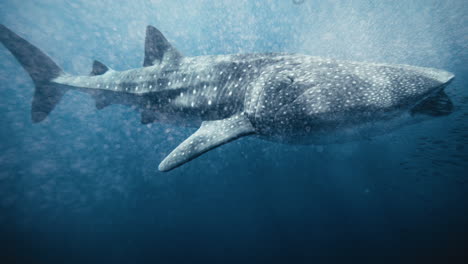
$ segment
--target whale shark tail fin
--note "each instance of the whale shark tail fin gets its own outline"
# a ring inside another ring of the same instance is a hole
[[[63,74],[63,70],[54,63],[49,57],[36,47],[16,34],[5,26],[0,24],[0,41],[15,57],[22,66],[28,73],[32,79],[36,87],[32,103],[31,115],[33,122],[39,122],[45,119],[55,106],[60,100],[67,89],[51,82],[55,78]]]

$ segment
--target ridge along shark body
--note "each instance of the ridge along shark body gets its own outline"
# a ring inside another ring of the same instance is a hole
[[[410,66],[342,61],[295,54],[259,54],[183,57],[156,28],[148,25],[146,33],[144,67],[120,72],[112,70],[95,60],[90,76],[73,76],[63,72],[48,56],[4,26],[0,24],[0,40],[11,52],[30,75],[36,86],[31,113],[33,122],[39,122],[45,119],[66,91],[73,89],[88,93],[94,97],[98,110],[113,104],[133,105],[141,112],[141,122],[145,124],[156,122],[175,122],[185,125],[201,125],[199,129],[169,154],[159,165],[159,170],[168,171],[185,163],[218,146],[244,136],[254,134],[266,140],[296,144],[323,144],[350,141],[386,133],[396,128],[422,120],[426,117],[446,115],[452,111],[453,105],[442,89],[455,77],[451,73],[435,69]]]

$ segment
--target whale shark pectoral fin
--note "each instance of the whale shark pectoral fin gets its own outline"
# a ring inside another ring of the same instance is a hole
[[[172,61],[180,59],[182,56],[180,52],[175,48],[173,47],[159,30],[152,26],[148,25],[146,30],[145,47],[145,53],[143,67],[152,66],[156,64],[160,64],[164,61]]]
[[[225,119],[212,121],[205,121],[197,131],[184,141],[175,149],[160,163],[159,168],[160,171],[169,171],[195,158],[212,149],[241,137],[255,133],[255,131],[249,119],[243,114],[238,114]]]

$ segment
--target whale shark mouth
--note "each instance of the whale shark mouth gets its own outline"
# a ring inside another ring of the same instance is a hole
[[[450,115],[453,111],[453,103],[443,89],[434,94],[428,97],[419,103],[410,110],[411,115],[421,114],[435,117],[442,116]]]

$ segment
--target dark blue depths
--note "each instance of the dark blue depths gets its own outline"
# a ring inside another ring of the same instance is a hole
[[[117,5],[111,1],[76,1],[72,3],[50,0],[42,2],[9,0],[0,2],[0,23],[11,28],[45,51],[67,71],[76,74],[87,74],[91,69],[92,59],[97,59],[118,70],[140,67],[143,60],[144,31],[147,24],[155,24],[186,56],[256,52],[296,52],[333,58],[408,64],[445,69],[454,73],[457,79],[446,89],[456,108],[453,114],[401,129],[390,134],[364,141],[325,146],[294,146],[271,143],[248,137],[227,144],[169,173],[158,173],[157,164],[195,129],[160,124],[141,125],[138,113],[123,106],[112,106],[98,112],[90,96],[74,92],[69,92],[45,122],[32,125],[30,118],[30,103],[33,91],[31,80],[6,49],[0,48],[0,250],[1,263],[353,263],[416,263],[453,263],[462,259],[468,246],[468,130],[468,80],[466,31],[468,7],[465,1],[395,1],[377,4],[373,1],[305,1],[301,5],[288,1],[132,1]]]

